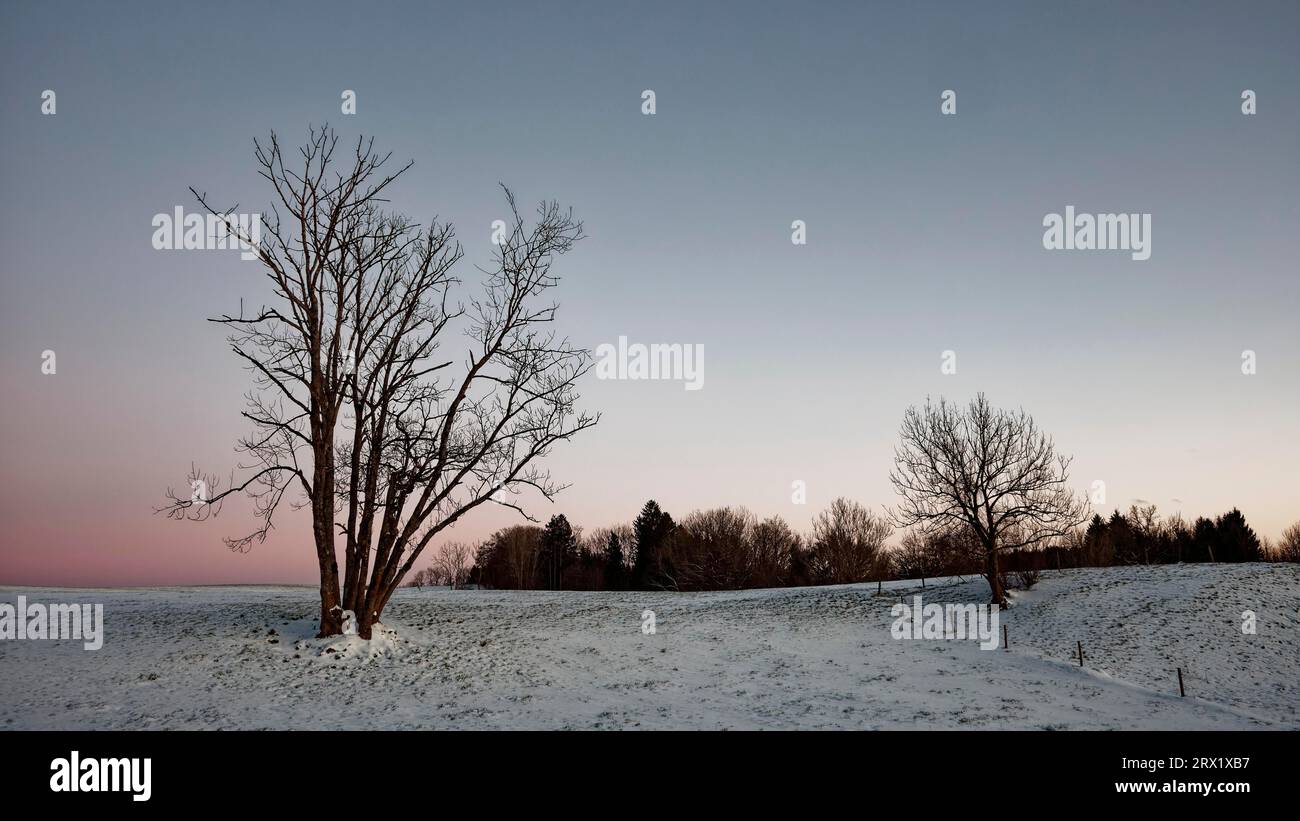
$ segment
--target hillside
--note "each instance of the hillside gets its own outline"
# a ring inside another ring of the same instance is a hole
[[[99,590],[5,589],[0,600],[104,602],[105,646],[90,653],[74,642],[0,641],[0,726],[6,729],[145,728],[711,728],[1300,729],[1300,568],[1290,564],[1164,566],[1051,572],[1003,614],[1011,650],[981,650],[974,641],[894,640],[890,606],[920,591],[928,602],[983,602],[987,588],[981,580],[892,583],[877,597],[875,585],[688,594],[402,590],[384,616],[394,634],[367,644],[353,637],[313,640],[314,590],[296,587],[235,587]],[[1242,635],[1242,610],[1257,613],[1257,635]],[[1187,670],[1188,698],[1179,698],[1175,667]],[[642,612],[654,610],[656,633],[642,633]],[[1082,641],[1087,668],[1071,657]]]

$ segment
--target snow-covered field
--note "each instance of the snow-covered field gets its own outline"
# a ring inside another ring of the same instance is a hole
[[[981,650],[975,641],[894,640],[889,607],[919,591],[928,603],[986,601],[983,580],[889,583],[880,597],[872,585],[695,594],[585,593],[402,590],[384,615],[397,637],[367,644],[353,637],[314,640],[314,589],[295,587],[225,587],[109,590],[3,589],[0,601],[104,603],[105,646],[91,653],[76,642],[0,641],[0,729],[489,728],[846,728],[1175,729],[1300,728],[1300,568],[1288,564],[1170,566],[1050,572],[1004,614],[1011,650]],[[1257,634],[1242,634],[1242,612],[1257,613]],[[1179,698],[1175,667],[1186,669],[1188,698]],[[642,633],[642,612],[655,611],[656,633]],[[1079,640],[1084,646],[1087,670],[1071,658]]]

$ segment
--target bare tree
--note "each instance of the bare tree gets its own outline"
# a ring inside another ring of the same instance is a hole
[[[1284,530],[1276,548],[1276,560],[1286,562],[1300,562],[1300,522],[1296,522]]]
[[[1131,504],[1126,518],[1132,530],[1134,555],[1130,559],[1136,564],[1139,550],[1141,563],[1148,565],[1152,563],[1152,547],[1156,545],[1161,532],[1160,518],[1157,511],[1157,505],[1148,503],[1141,505],[1135,502]]]
[[[259,252],[276,301],[258,311],[213,319],[231,328],[230,347],[255,376],[245,415],[256,429],[238,445],[248,459],[243,478],[217,493],[214,478],[194,473],[190,482],[207,481],[210,494],[201,500],[168,492],[167,515],[181,519],[214,516],[225,496],[246,491],[254,500],[259,528],[226,543],[241,552],[265,540],[281,502],[295,484],[311,511],[320,578],[320,636],[340,633],[344,610],[356,613],[359,635],[366,639],[393,593],[431,539],[487,501],[525,514],[518,497],[528,487],[550,500],[562,488],[534,464],[556,444],[597,423],[599,417],[577,412],[575,383],[591,366],[590,354],[549,331],[557,305],[538,302],[558,281],[551,264],[583,237],[582,224],[554,203],[542,203],[531,227],[521,215],[511,192],[505,191],[509,225],[485,274],[484,290],[466,306],[451,304],[452,268],[463,256],[450,225],[433,220],[427,228],[380,209],[387,189],[410,165],[386,173],[389,156],[375,153],[372,140],[359,139],[352,151],[339,152],[334,132],[313,129],[292,168],[273,133],[268,144],[254,143],[260,173],[276,194]],[[438,351],[457,322],[470,342],[461,376],[444,376],[454,363]],[[342,536],[345,562],[341,591],[335,539]],[[199,202],[213,214],[219,213],[196,191]]]
[[[453,589],[464,583],[470,567],[473,551],[469,544],[462,542],[450,542],[442,545],[433,561],[439,576],[447,585]]]
[[[693,511],[681,520],[665,547],[664,565],[671,567],[679,590],[702,590],[741,589],[750,586],[752,570],[751,536],[757,522],[753,514],[743,507],[725,507],[701,511]]]
[[[1005,607],[1007,603],[998,565],[998,550],[1026,548],[1063,535],[1086,519],[1087,503],[1067,486],[1070,458],[1056,455],[1053,440],[1039,430],[1031,417],[1022,410],[1013,412],[992,408],[982,393],[963,410],[943,399],[934,405],[928,400],[923,408],[912,407],[906,412],[890,478],[902,501],[890,514],[900,527],[921,526],[925,531],[960,526],[968,528],[982,547],[992,600]]]
[[[751,553],[752,575],[751,581],[756,587],[775,587],[786,583],[793,553],[801,548],[801,539],[780,516],[772,516],[758,523],[752,528],[749,541]]]
[[[894,550],[894,564],[900,577],[905,578],[920,578],[924,588],[927,575],[932,575],[933,558],[938,540],[917,530],[912,530],[903,535],[900,543]]]
[[[824,583],[837,584],[863,582],[880,575],[885,566],[884,543],[893,531],[889,522],[857,502],[842,497],[834,500],[829,508],[814,517],[811,544],[815,571]]]
[[[527,525],[516,525],[499,530],[492,538],[509,571],[515,589],[533,590],[537,588],[538,562],[542,530],[538,527]]]
[[[434,567],[426,567],[410,575],[407,587],[416,587],[422,590],[423,586],[435,586],[439,583],[438,572]]]

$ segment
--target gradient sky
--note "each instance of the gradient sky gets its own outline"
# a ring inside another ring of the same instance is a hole
[[[233,501],[213,523],[176,523],[151,515],[168,484],[181,486],[191,463],[227,474],[248,379],[207,317],[267,298],[264,276],[236,253],[153,251],[152,215],[194,205],[187,185],[254,212],[271,196],[252,163],[252,139],[274,130],[295,147],[313,122],[368,136],[416,166],[392,192],[393,206],[423,221],[436,214],[455,223],[466,248],[466,297],[502,207],[497,182],[509,184],[526,204],[551,197],[575,208],[591,236],[561,262],[560,327],[587,348],[618,338],[705,345],[705,389],[687,393],[678,382],[587,381],[583,403],[605,419],[548,460],[556,479],[573,485],[555,505],[529,505],[541,519],[560,511],[587,528],[628,521],[650,496],[676,515],[697,507],[743,503],[761,515],[780,513],[798,529],[837,494],[878,507],[895,501],[886,477],[904,408],[935,394],[965,401],[982,389],[996,406],[1024,406],[1074,459],[1073,483],[1107,482],[1109,509],[1141,498],[1192,517],[1240,506],[1259,533],[1273,537],[1300,515],[1300,322],[1296,236],[1300,221],[1300,7],[1297,3],[478,3],[19,4],[0,10],[0,154],[5,192],[0,204],[0,444],[0,583],[86,585],[314,581],[316,570],[305,516],[290,517],[250,555],[229,554],[219,539],[250,528],[250,505]],[[1151,212],[1154,253],[1145,263],[1121,253],[1046,252],[1041,219],[1072,204],[1082,212]],[[448,533],[469,541],[513,520],[505,511],[481,511]],[[957,91],[957,116],[939,115],[940,92]],[[341,90],[357,91],[357,115],[340,116]],[[808,245],[790,244],[793,219],[807,221]],[[1257,92],[1258,115],[1240,114],[1240,93]],[[57,115],[40,114],[42,90],[57,91]],[[41,375],[42,350],[57,351],[58,374]],[[1242,350],[1257,351],[1258,374],[1241,375]],[[808,482],[808,505],[790,503],[794,479]],[[943,350],[957,351],[957,375],[939,373]],[[641,115],[641,90],[657,92],[657,114]]]

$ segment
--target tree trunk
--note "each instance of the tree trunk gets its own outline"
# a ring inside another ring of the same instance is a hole
[[[356,614],[357,618],[358,634],[359,638],[366,640],[370,640],[372,636],[372,628],[377,619],[372,613],[373,612],[363,606],[361,611]]]
[[[320,598],[321,606],[319,638],[338,635],[342,632],[342,608],[340,602],[337,562],[333,552],[332,540],[330,540],[327,551],[323,552],[321,547],[318,543],[318,556],[320,567]]]
[[[320,596],[321,606],[319,638],[342,634],[342,609],[340,601],[337,561],[334,555],[332,538],[323,549],[318,540],[317,550],[320,569]]]
[[[1000,609],[1006,609],[1008,605],[1002,583],[998,560],[998,552],[996,546],[986,546],[986,575],[991,591],[991,602],[999,605]]]
[[[360,611],[356,613],[358,629],[358,636],[363,639],[368,640],[372,638],[372,629],[374,624],[381,623],[380,619],[383,611],[396,590],[398,582],[394,580],[390,585],[381,591],[372,589],[366,596],[360,597],[362,605]]]
[[[333,471],[318,469],[315,473],[315,488],[329,488],[324,501],[313,499],[313,532],[317,550],[320,575],[320,593],[321,605],[320,628],[317,638],[322,638],[341,634],[343,620],[337,562],[334,543],[334,528],[332,500]]]

